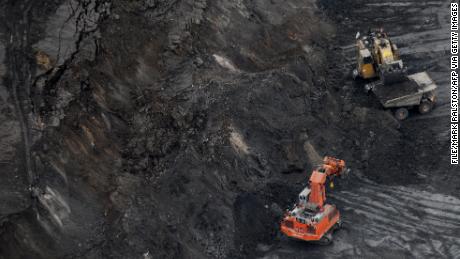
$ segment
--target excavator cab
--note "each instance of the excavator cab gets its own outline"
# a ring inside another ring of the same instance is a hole
[[[317,205],[317,204],[309,202],[309,201],[311,190],[309,187],[305,187],[303,191],[299,194],[298,205],[300,207],[305,209],[305,211],[312,212],[317,212],[319,208]]]
[[[306,206],[307,202],[308,204],[309,195],[311,192],[310,188],[306,187],[305,187],[303,191],[299,194],[299,198],[298,202],[300,206]]]
[[[358,59],[358,65],[357,69],[354,70],[353,75],[354,78],[360,77],[364,79],[371,79],[377,76],[374,65],[374,60],[370,51],[366,48],[363,48],[358,51],[357,61]]]

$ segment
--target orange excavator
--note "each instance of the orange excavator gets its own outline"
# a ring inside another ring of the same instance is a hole
[[[332,232],[336,229],[341,227],[340,215],[338,210],[335,205],[325,204],[326,198],[325,192],[326,182],[329,181],[332,188],[333,186],[332,178],[343,175],[347,172],[344,161],[331,157],[326,156],[323,161],[322,165],[315,169],[311,175],[309,182],[309,187],[306,187],[299,195],[299,200],[292,210],[287,211],[281,223],[281,230],[286,236],[297,239],[314,242],[320,244],[325,245],[332,242]]]

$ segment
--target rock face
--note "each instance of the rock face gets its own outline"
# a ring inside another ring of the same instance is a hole
[[[327,104],[330,112],[339,111],[325,84],[323,45],[332,28],[316,17],[314,1],[276,1],[266,2],[226,1],[113,1],[87,0],[25,1],[4,1],[1,53],[3,82],[1,86],[2,153],[1,254],[4,258],[26,257],[47,258],[53,257],[170,258],[238,257],[253,253],[253,244],[272,238],[276,229],[263,230],[280,216],[280,200],[269,202],[271,211],[256,193],[270,192],[268,183],[312,165],[303,147],[307,141],[314,150],[322,130],[314,125],[327,126],[335,117],[324,113],[322,107]],[[257,230],[246,229],[253,223],[258,224]]]
[[[375,139],[376,130],[398,138],[397,123],[383,112],[373,110],[345,108],[329,76],[328,48],[334,28],[324,22],[313,0],[265,1],[221,0],[140,0],[118,1],[92,0],[3,0],[0,18],[4,25],[0,30],[0,70],[3,80],[0,86],[0,258],[241,258],[254,257],[278,240],[277,222],[305,180],[304,170],[310,170],[325,153],[349,160],[353,157],[365,163],[372,154],[372,147],[392,142],[385,138]],[[370,133],[368,122],[377,127]]]

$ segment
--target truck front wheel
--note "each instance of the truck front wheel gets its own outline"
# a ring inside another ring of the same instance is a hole
[[[409,113],[408,109],[404,108],[400,108],[395,111],[395,117],[399,120],[401,121],[407,119],[408,115],[409,117]]]
[[[418,109],[420,113],[421,114],[425,114],[431,111],[433,107],[433,103],[429,100],[423,100],[420,104]]]

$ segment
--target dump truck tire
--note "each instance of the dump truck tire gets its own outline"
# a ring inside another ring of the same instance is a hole
[[[418,109],[420,113],[420,114],[424,114],[428,113],[432,110],[433,106],[433,103],[431,101],[427,100],[423,100],[420,104],[418,108]]]
[[[407,119],[408,115],[409,117],[409,113],[408,109],[404,108],[400,108],[395,111],[395,115],[396,119],[398,119],[400,121]]]

